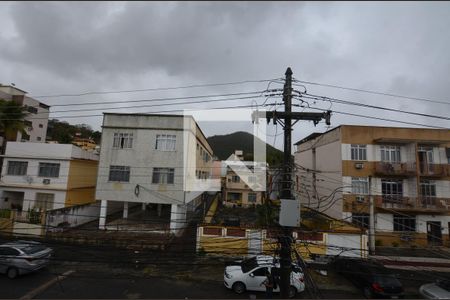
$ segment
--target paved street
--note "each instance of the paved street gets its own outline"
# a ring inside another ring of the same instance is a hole
[[[148,251],[121,250],[109,247],[91,247],[56,243],[51,245],[55,251],[53,258],[49,267],[38,272],[20,277],[14,280],[10,280],[4,276],[0,276],[0,298],[19,298],[33,291],[33,298],[62,298],[66,299],[73,298],[127,298],[131,299],[138,298],[219,298],[223,299],[254,298],[260,299],[264,297],[264,293],[246,293],[240,296],[225,288],[222,281],[224,262],[218,258],[199,257],[194,255],[181,252],[179,248],[164,252]],[[361,292],[345,279],[331,272],[326,277],[313,272],[314,281],[319,285],[323,298],[362,298]],[[400,278],[407,292],[407,298],[419,298],[418,288],[421,284],[432,281],[437,276],[448,277],[449,273],[424,272],[420,271],[393,270]],[[45,288],[45,284],[55,279],[56,276],[71,270],[75,271],[67,277]],[[298,294],[298,298],[310,298],[309,293]]]

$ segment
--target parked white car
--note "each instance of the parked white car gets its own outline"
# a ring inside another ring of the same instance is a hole
[[[241,294],[247,291],[265,291],[265,286],[261,284],[266,278],[266,270],[269,270],[273,274],[279,274],[280,263],[277,260],[270,256],[256,256],[249,259],[238,262],[235,264],[226,267],[224,273],[224,284],[228,289],[232,289],[236,293]],[[303,292],[305,288],[303,273],[299,267],[293,264],[293,270],[291,273],[289,296],[290,298],[294,297],[296,293]],[[280,292],[279,282],[277,288],[272,291],[276,292]]]
[[[443,281],[439,281],[434,283],[430,283],[422,285],[419,289],[420,294],[423,296],[428,299],[450,299],[450,282],[449,280],[445,280]]]

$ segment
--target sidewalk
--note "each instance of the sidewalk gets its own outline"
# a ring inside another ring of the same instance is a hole
[[[450,259],[444,258],[420,257],[413,257],[391,256],[384,256],[376,255],[371,257],[382,263],[389,268],[401,269],[410,270],[416,270],[418,267],[422,270],[442,272],[450,272]]]

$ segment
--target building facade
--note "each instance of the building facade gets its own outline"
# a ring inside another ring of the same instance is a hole
[[[297,194],[303,205],[319,210],[335,218],[348,220],[365,228],[369,227],[369,202],[373,199],[375,211],[376,244],[387,246],[418,246],[449,245],[450,205],[450,130],[362,126],[343,125],[324,133],[315,133],[296,143],[295,161],[297,166],[296,183]]]
[[[237,150],[231,159],[223,162],[226,172],[223,184],[223,205],[228,206],[248,207],[250,206],[262,204],[265,194],[265,188],[266,178],[267,164],[265,163],[249,161],[243,161],[242,151]]]
[[[123,218],[127,220],[129,207],[136,204],[142,204],[143,209],[147,206],[157,206],[159,216],[164,210],[168,212],[167,224],[171,233],[179,234],[187,223],[190,215],[201,203],[204,190],[193,185],[200,184],[211,177],[212,167],[212,150],[200,128],[192,117],[179,115],[121,114],[105,113],[103,121],[99,171],[97,185],[96,198],[101,200],[102,206],[99,225],[101,229],[108,228],[106,218],[110,206],[122,203],[123,207]]]
[[[31,211],[47,211],[75,205],[95,202],[95,188],[97,175],[98,159],[97,155],[90,153],[70,144],[55,144],[33,143],[31,149],[29,143],[9,142],[7,144],[0,184],[0,209],[13,210],[26,212]]]
[[[30,142],[45,143],[46,139],[49,113],[49,106],[37,100],[27,96],[26,92],[13,86],[0,85],[0,99],[11,101],[12,100],[25,107],[28,114],[26,118],[25,117],[27,127],[26,130],[26,134],[22,134],[21,132],[17,132],[15,141],[20,142]]]

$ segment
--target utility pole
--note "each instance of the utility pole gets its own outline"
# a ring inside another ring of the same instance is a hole
[[[285,73],[286,77],[283,92],[284,109],[285,113],[284,124],[285,122],[284,131],[284,151],[283,172],[283,176],[281,198],[286,199],[293,200],[294,198],[292,194],[292,159],[291,148],[292,142],[291,138],[292,128],[292,115],[291,117],[292,109],[292,70],[288,67]],[[286,226],[283,226],[283,236],[280,237],[281,248],[280,255],[280,290],[282,299],[286,299],[289,297],[290,279],[292,265],[291,258],[291,247],[292,229]]]
[[[372,178],[373,177],[369,176],[369,225],[369,253],[372,255],[376,254],[375,253],[375,225],[374,206],[374,197],[371,191],[372,183]]]
[[[282,208],[284,202],[296,201],[292,191],[292,174],[293,170],[292,153],[292,126],[300,120],[309,120],[314,122],[314,126],[318,124],[320,120],[325,119],[327,125],[330,125],[331,110],[324,113],[298,112],[292,112],[292,72],[291,68],[287,68],[285,75],[285,82],[283,92],[284,112],[254,112],[253,117],[253,121],[261,117],[266,118],[268,123],[273,119],[273,124],[280,123],[284,130],[284,159],[282,171],[282,192],[281,190]],[[282,215],[283,207],[280,214],[280,225],[282,225],[282,230],[283,234],[278,238],[281,245],[280,254],[280,284],[281,298],[286,300],[289,296],[290,282],[292,265],[291,252],[291,245],[293,240],[291,227],[296,227],[300,226],[291,220],[294,219],[299,219],[300,210],[293,212],[298,214],[298,218],[294,218]],[[292,124],[292,119],[297,120]]]

